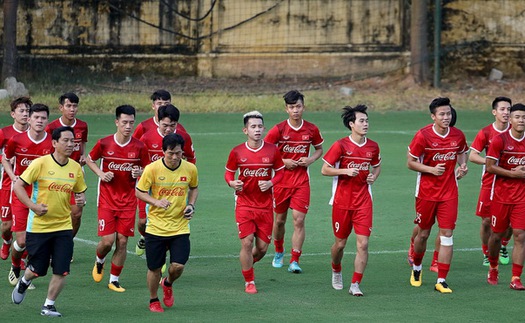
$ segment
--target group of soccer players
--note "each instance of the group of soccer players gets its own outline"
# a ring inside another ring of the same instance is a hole
[[[88,124],[76,118],[80,98],[73,93],[66,93],[59,98],[60,118],[48,124],[49,108],[42,104],[34,104],[26,97],[11,102],[11,114],[15,123],[0,130],[0,146],[3,150],[2,163],[4,169],[0,199],[2,206],[2,239],[1,258],[5,260],[11,254],[9,281],[15,287],[12,298],[18,305],[24,298],[26,289],[34,288],[30,280],[46,274],[41,257],[35,256],[35,247],[29,248],[29,260],[24,260],[26,253],[26,232],[30,234],[32,243],[45,226],[36,231],[29,230],[48,213],[47,204],[34,202],[28,197],[41,197],[43,191],[61,191],[69,194],[68,213],[69,223],[52,230],[71,230],[71,240],[78,232],[85,203],[83,177],[73,170],[69,173],[75,184],[46,183],[39,175],[45,167],[41,161],[30,167],[38,157],[49,156],[63,169],[69,158],[81,166],[86,165],[99,179],[97,199],[99,242],[97,246],[92,275],[95,282],[102,282],[106,258],[114,245],[107,288],[116,292],[125,292],[119,280],[125,263],[128,238],[134,236],[136,210],[139,209],[137,255],[146,253],[151,312],[163,312],[157,293],[160,281],[163,291],[163,304],[170,308],[173,304],[172,284],[182,273],[190,252],[188,220],[194,215],[198,181],[195,153],[190,135],[179,122],[180,112],[171,102],[170,92],[159,90],[151,95],[154,116],[135,127],[135,108],[129,105],[118,106],[115,111],[116,133],[99,140],[87,155]],[[256,110],[243,115],[246,141],[232,149],[226,162],[225,181],[235,192],[235,216],[241,244],[240,260],[246,293],[256,294],[254,264],[263,258],[273,237],[275,250],[272,267],[284,267],[285,247],[285,223],[290,208],[293,222],[288,272],[301,274],[300,259],[305,238],[305,221],[310,203],[310,182],[308,166],[323,157],[322,175],[333,177],[332,194],[332,227],[335,240],[331,250],[333,289],[343,290],[342,260],[348,237],[353,229],[356,235],[356,253],[349,294],[363,297],[360,286],[368,259],[368,242],[372,230],[373,208],[371,186],[381,173],[381,159],[379,145],[367,137],[369,123],[366,105],[346,106],[341,115],[343,126],[351,130],[349,135],[334,142],[323,156],[323,137],[317,126],[303,119],[305,103],[303,94],[294,90],[283,95],[288,118],[271,128],[264,137],[264,116]],[[525,290],[520,279],[524,263],[525,213],[525,146],[521,143],[525,134],[525,105],[511,103],[510,99],[498,96],[492,104],[495,122],[481,130],[472,144],[470,158],[465,135],[454,126],[455,114],[448,98],[436,98],[429,106],[432,123],[417,131],[408,149],[407,167],[417,173],[414,229],[409,252],[409,261],[412,266],[410,284],[416,287],[422,286],[422,263],[431,229],[437,219],[439,230],[432,269],[439,274],[434,288],[443,294],[452,292],[446,281],[450,267],[458,205],[458,180],[468,173],[467,160],[485,165],[477,212],[482,219],[480,231],[485,264],[489,265],[488,284],[498,284],[498,258],[503,264],[508,257],[506,246],[510,237],[514,236],[511,289]],[[53,304],[64,283],[58,277],[41,310],[41,315],[60,316]],[[52,274],[62,277],[68,274],[73,255],[71,242],[71,256],[55,258],[55,249],[43,254],[63,272]],[[171,252],[167,276],[161,279],[167,251]],[[38,237],[36,245],[48,245]],[[480,155],[485,149],[486,158]]]

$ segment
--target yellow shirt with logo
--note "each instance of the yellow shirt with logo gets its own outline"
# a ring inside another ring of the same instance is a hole
[[[84,179],[84,175],[80,165],[70,158],[65,165],[58,164],[51,154],[35,159],[20,177],[26,184],[33,185],[32,193],[30,197],[33,202],[37,204],[46,204],[48,209],[47,213],[41,216],[36,215],[31,209],[29,212],[26,232],[37,233],[42,233],[53,232],[72,229],[70,200],[72,192],[77,193],[84,192],[87,188]]]
[[[168,200],[171,204],[167,209],[156,207],[152,205],[148,206],[146,230],[147,233],[159,236],[172,236],[190,233],[189,221],[182,216],[187,203],[187,196],[190,188],[196,188],[198,185],[198,172],[195,165],[182,159],[179,167],[173,170],[168,168],[164,163],[162,158],[150,164],[147,165],[136,187],[140,191],[149,193],[153,198],[160,200],[164,199]]]

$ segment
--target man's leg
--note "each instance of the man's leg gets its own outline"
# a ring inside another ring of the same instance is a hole
[[[76,205],[71,205],[71,216],[73,231],[73,236],[74,238],[77,234],[79,230],[81,224],[82,210],[84,209]]]
[[[512,255],[513,264],[512,265],[512,277],[510,285],[510,289],[521,290],[525,290],[520,278],[523,270],[523,266],[525,258],[525,230],[513,229],[514,241],[514,247]]]
[[[117,232],[117,236],[115,250],[112,257],[111,264],[110,277],[109,281],[108,288],[114,291],[120,292],[124,292],[126,290],[120,286],[119,277],[121,273],[126,259],[127,251],[127,245],[128,237],[121,234]]]
[[[160,304],[158,296],[158,292],[159,282],[161,278],[161,268],[153,270],[148,269],[147,276],[147,283],[150,294],[150,311],[155,312],[164,312]]]
[[[100,282],[103,277],[104,270],[103,270],[107,254],[110,252],[114,242],[116,238],[116,233],[112,233],[101,237],[96,249],[96,261],[92,273],[93,278],[95,282]]]
[[[273,228],[273,234],[275,250],[275,254],[272,262],[272,266],[276,268],[281,268],[284,263],[283,256],[284,258],[284,246],[285,226],[287,218],[287,212],[283,213],[275,213],[275,218]]]
[[[451,261],[453,254],[453,230],[449,229],[444,229],[440,228],[439,231],[440,245],[439,249],[438,266],[438,276],[437,283],[441,283],[445,282],[447,276],[450,268]]]
[[[254,277],[253,260],[255,247],[254,246],[254,235],[253,233],[241,239],[241,247],[240,254],[239,258],[243,275],[245,280],[245,292],[252,294],[258,293],[255,287]]]
[[[424,255],[426,251],[427,241],[430,234],[430,229],[423,229],[419,228],[416,236],[414,239],[413,267],[411,275],[410,282],[412,286],[417,287],[421,286],[422,282],[422,262]]]
[[[511,239],[513,235],[513,231],[512,227],[509,226],[509,227],[505,232],[502,238],[500,251],[499,260],[501,264],[506,265],[510,262],[510,258],[507,250],[507,246]]]
[[[299,264],[299,258],[302,252],[302,248],[305,238],[305,218],[306,214],[302,212],[296,210],[292,210],[294,229],[292,237],[292,247],[290,265],[288,271],[295,273],[301,273],[302,271],[298,264]]]
[[[10,271],[8,277],[9,281],[12,286],[16,285],[17,282],[20,275],[22,256],[24,254],[26,243],[25,245],[26,235],[26,231],[16,231],[15,234],[15,240],[12,246],[11,259],[12,263]]]
[[[348,240],[335,237],[335,241],[331,248],[332,274],[332,287],[337,290],[343,289],[342,270],[341,262],[344,255],[344,249]]]
[[[354,271],[351,284],[349,291],[353,296],[363,296],[359,286],[362,280],[363,276],[368,260],[368,247],[369,237],[364,235],[360,235],[356,234],[356,244],[357,250],[355,259],[354,264]]]
[[[489,266],[488,256],[489,256],[488,248],[489,240],[491,233],[491,228],[490,217],[482,217],[482,219],[480,229],[480,237],[482,245],[482,250],[484,257],[483,265],[485,266]]]
[[[5,260],[9,257],[10,249],[10,248],[12,244],[12,234],[11,230],[12,224],[12,220],[8,220],[4,221],[4,219],[2,219],[1,226],[1,236],[3,240],[2,243],[2,247],[0,255],[1,260]]]

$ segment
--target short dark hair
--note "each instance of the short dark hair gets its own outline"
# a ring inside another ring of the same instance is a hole
[[[368,106],[364,105],[358,105],[354,107],[349,106],[345,106],[343,109],[343,114],[342,112],[341,117],[343,121],[344,126],[351,130],[351,128],[349,124],[351,122],[355,122],[356,118],[356,113],[358,112],[363,113],[368,116],[368,115],[366,111]]]
[[[51,135],[52,139],[53,140],[57,141],[60,139],[62,131],[63,132],[70,131],[73,135],[74,137],[74,130],[72,127],[68,126],[63,126],[56,128],[53,130]]]
[[[246,126],[250,118],[251,119],[253,118],[260,119],[264,122],[263,115],[259,112],[255,110],[250,112],[249,112],[243,115],[243,121],[245,126]]]
[[[121,105],[116,108],[116,119],[119,119],[122,114],[131,115],[135,116],[136,112],[134,107],[130,105]]]
[[[166,101],[171,100],[171,95],[168,91],[161,89],[157,90],[150,96],[150,98],[153,101],[159,100],[162,100]]]
[[[34,104],[33,103],[29,97],[19,97],[10,102],[10,107],[12,112],[14,112],[19,104],[24,104],[28,107],[30,107]]]
[[[511,113],[515,111],[525,111],[525,105],[521,103],[517,103],[513,105],[510,110]]]
[[[512,107],[512,102],[510,98],[501,96],[495,98],[492,103],[492,108],[493,110],[496,109],[499,102],[508,102]]]
[[[62,105],[64,104],[66,99],[67,99],[72,103],[79,103],[79,98],[75,93],[69,92],[60,96],[58,101],[60,105]]]
[[[30,116],[35,112],[46,112],[48,117],[49,117],[49,108],[47,105],[39,103],[38,103],[31,105],[29,112],[29,116]]]
[[[288,92],[283,96],[283,97],[286,104],[294,104],[298,102],[300,100],[304,105],[304,95],[298,91],[296,90],[292,90]]]
[[[158,117],[159,121],[165,118],[168,118],[172,121],[179,122],[180,112],[178,108],[171,104],[167,104],[162,106],[158,108]]]
[[[433,99],[429,106],[429,111],[430,109],[431,114],[435,114],[435,110],[439,107],[444,106],[451,106],[450,103],[450,99],[446,97],[440,97]]]
[[[457,113],[455,109],[451,106],[450,105],[451,111],[451,120],[449,124],[449,127],[454,127],[457,121]]]
[[[174,133],[172,133],[165,136],[164,137],[162,143],[162,147],[163,151],[167,151],[169,149],[174,149],[179,144],[182,150],[184,147],[185,142],[183,138],[180,134]]]

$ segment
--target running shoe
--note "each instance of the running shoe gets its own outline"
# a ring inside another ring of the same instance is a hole
[[[245,283],[245,292],[249,294],[256,294],[257,292],[257,290],[255,286],[255,284],[253,281],[248,283]]]
[[[104,272],[104,265],[103,263],[95,262],[92,272],[92,276],[95,282],[99,282],[102,280]]]
[[[156,312],[161,313],[159,312],[164,312],[164,310],[161,305],[159,300],[154,302],[152,302],[149,304],[149,308],[151,312]]]
[[[25,297],[27,289],[29,286],[29,284],[26,284],[21,281],[23,280],[19,280],[12,292],[12,300],[14,304],[18,304],[22,303]]]
[[[275,268],[282,268],[284,264],[284,252],[281,253],[277,252],[276,252],[272,261],[272,266]]]
[[[336,290],[342,290],[344,286],[343,285],[343,281],[342,272],[338,272],[332,271],[332,287]]]
[[[137,256],[141,256],[144,255],[146,246],[145,243],[145,239],[142,235],[139,240],[138,240],[136,245],[135,252]]]
[[[452,293],[452,291],[449,287],[447,283],[444,280],[443,282],[435,284],[435,290],[440,292],[441,293]]]
[[[62,316],[61,313],[59,313],[54,305],[49,305],[45,306],[42,306],[41,313],[42,316],[56,317],[60,317]]]
[[[521,282],[520,278],[515,278],[510,284],[510,288],[514,290],[525,290],[525,288]]]
[[[359,297],[364,296],[359,287],[359,283],[355,282],[357,283],[352,283],[350,287],[349,292],[351,295]]]
[[[504,246],[502,246],[500,250],[499,259],[500,264],[504,265],[508,265],[510,261],[510,259],[509,254],[506,247]]]
[[[490,264],[489,260],[487,255],[484,255],[483,261],[482,265],[483,263],[483,266],[489,266]]]
[[[9,282],[12,286],[16,286],[18,282],[20,275],[20,271],[21,271],[20,267],[15,267],[11,266],[8,276],[8,280]]]
[[[433,259],[430,267],[430,271],[437,273],[438,273],[438,263],[437,259],[435,260]]]
[[[2,260],[6,260],[9,256],[10,251],[11,243],[7,243],[3,242],[0,251],[0,257]]]
[[[172,307],[174,303],[173,290],[172,286],[169,287],[165,286],[164,281],[165,283],[166,278],[164,278],[161,280],[161,284],[163,291],[163,301],[164,305],[168,307]]]
[[[498,269],[496,268],[490,268],[488,272],[487,279],[488,284],[493,285],[497,285],[499,276],[498,273]]]
[[[422,271],[420,270],[412,270],[410,281],[411,286],[418,287],[420,287],[422,284]]]
[[[301,269],[296,261],[292,261],[294,262],[291,262],[288,268],[288,272],[299,274],[302,273],[302,269]]]
[[[108,288],[113,291],[118,292],[125,292],[125,288],[124,288],[120,285],[118,281],[113,281],[108,284]]]

